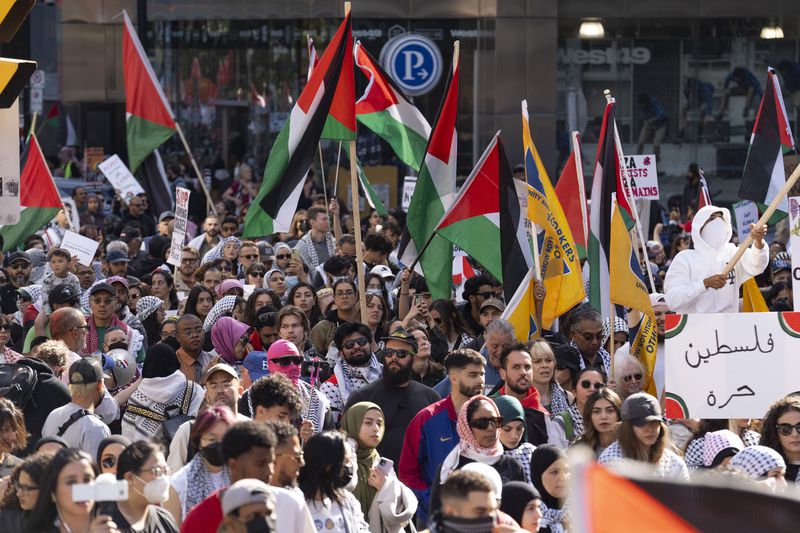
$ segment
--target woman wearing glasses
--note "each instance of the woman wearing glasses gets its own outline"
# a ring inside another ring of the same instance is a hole
[[[429,512],[429,517],[441,508],[440,494],[441,486],[452,472],[471,462],[479,462],[492,466],[499,474],[503,483],[511,481],[525,481],[522,467],[517,459],[504,454],[504,449],[499,437],[499,432],[503,424],[503,417],[492,399],[483,395],[477,395],[466,401],[458,412],[457,431],[460,441],[447,456],[437,472],[432,485]]]
[[[39,485],[50,464],[51,456],[47,455],[35,455],[27,458],[14,470],[9,479],[8,486],[0,504],[0,531],[11,533],[24,532],[23,525],[29,513],[35,505],[39,494]]]
[[[798,473],[800,469],[800,399],[796,396],[788,396],[779,400],[772,405],[763,419],[760,445],[766,446],[778,452],[784,459],[786,463],[786,479],[789,484],[797,483],[799,478]]]
[[[587,400],[592,394],[603,390],[606,386],[606,377],[599,371],[592,368],[584,368],[575,376],[575,400],[568,409],[557,414],[552,419],[552,424],[548,426],[548,443],[556,446],[565,450],[569,445],[584,434],[585,428],[584,410]]]
[[[211,338],[215,349],[218,355],[227,363],[234,365],[242,361],[249,352],[253,350],[250,341],[250,336],[254,329],[241,322],[231,317],[222,317],[213,324],[211,331]]]
[[[629,352],[627,346],[623,346],[614,355],[615,366],[614,371],[614,379],[616,383],[616,391],[623,400],[632,394],[642,392],[647,374],[639,360],[632,356]]]
[[[117,465],[118,459],[123,450],[131,444],[131,440],[124,436],[120,435],[111,435],[100,442],[97,452],[97,465],[101,473],[109,473],[117,476]]]

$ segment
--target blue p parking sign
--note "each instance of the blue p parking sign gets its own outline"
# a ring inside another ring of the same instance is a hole
[[[424,36],[412,34],[403,34],[392,39],[386,44],[381,52],[381,62],[383,66],[402,91],[411,96],[423,95],[431,91],[440,80],[442,73],[442,58],[441,53],[435,43]]]

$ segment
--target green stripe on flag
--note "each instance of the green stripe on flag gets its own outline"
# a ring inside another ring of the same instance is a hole
[[[393,118],[387,110],[373,113],[357,115],[357,120],[388,143],[401,161],[418,172],[424,158],[427,145],[427,139],[414,130]]]
[[[0,229],[0,235],[4,240],[3,251],[6,252],[15,248],[20,244],[23,243],[26,238],[42,228],[54,218],[60,209],[58,208],[27,207],[22,209],[19,222],[15,224],[3,225]]]
[[[126,126],[129,168],[133,174],[145,159],[159,146],[171,137],[176,131],[134,115],[128,115]]]
[[[355,140],[356,138],[356,131],[351,130],[340,122],[332,115],[328,115],[320,138],[346,141]]]
[[[358,177],[368,203],[380,216],[384,217],[388,216],[388,211],[380,198],[368,180],[365,172],[360,162],[357,161],[358,173]]]
[[[496,278],[502,282],[503,273],[502,268],[502,259],[500,251],[500,227],[486,216],[482,215],[472,217],[455,222],[438,230],[439,234],[458,246],[477,261]]]

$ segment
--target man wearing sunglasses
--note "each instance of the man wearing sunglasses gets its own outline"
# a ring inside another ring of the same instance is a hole
[[[382,379],[377,380],[354,392],[349,397],[345,410],[355,403],[369,401],[382,406],[386,423],[386,432],[377,449],[381,456],[392,460],[395,466],[398,466],[405,432],[412,419],[419,411],[441,399],[439,395],[430,388],[411,379],[412,367],[418,347],[417,340],[413,334],[401,329],[382,339],[384,346],[380,353],[383,364]]]
[[[0,287],[0,303],[3,314],[12,315],[17,311],[17,303],[18,289],[29,285],[30,274],[32,270],[32,263],[28,254],[24,252],[14,252],[8,258],[8,264],[7,268],[8,276],[8,282]]]
[[[259,250],[255,242],[248,240],[243,240],[239,250],[238,262],[239,266],[239,279],[244,279],[245,275],[245,271],[257,261],[259,260],[260,256]]]
[[[487,299],[496,297],[496,288],[501,287],[495,280],[486,275],[480,275],[470,278],[465,282],[462,297],[466,302],[458,307],[459,311],[476,336],[483,333],[484,328],[481,324],[480,318],[481,306]]]
[[[600,314],[595,310],[589,307],[584,307],[575,312],[570,333],[571,337],[571,344],[581,352],[580,368],[592,367],[600,370],[607,376],[610,372],[610,355],[602,346],[604,335]]]
[[[383,367],[371,352],[372,334],[368,326],[359,322],[344,322],[336,331],[334,335],[334,344],[339,351],[340,357],[333,370],[334,375],[322,384],[320,390],[329,399],[334,424],[338,427],[340,417],[351,393],[378,379],[381,375]],[[350,287],[350,285],[338,285],[338,287]]]

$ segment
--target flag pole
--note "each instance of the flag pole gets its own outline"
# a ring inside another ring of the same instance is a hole
[[[581,210],[583,231],[584,239],[586,239],[589,233],[588,224],[588,216],[586,202],[586,195],[582,163],[582,156],[580,151],[579,132],[573,130],[572,135],[573,152],[575,155],[575,161],[576,173],[578,180],[579,199]],[[588,243],[585,242],[581,244],[586,247]]]
[[[338,144],[337,156],[336,171],[335,176],[334,191],[333,193],[334,197],[337,197],[338,185],[338,180],[340,164],[341,148],[342,143],[340,140]]]
[[[175,120],[176,129],[182,143],[187,154],[190,159],[191,164],[198,178],[201,187],[206,197],[208,206],[211,211],[214,215],[218,214],[205,183],[203,175],[200,171],[196,161],[185,137],[179,122]]]
[[[28,139],[34,133],[36,129],[36,125],[38,114],[38,112],[34,111],[33,114],[31,123],[28,134]]]
[[[777,209],[781,201],[788,193],[800,176],[800,165],[798,165],[775,196],[773,200],[756,223],[755,227],[764,226]],[[754,240],[751,232],[747,237],[740,245],[723,270],[720,275],[726,276],[732,271],[747,249]]]
[[[528,216],[527,208],[524,217],[530,225],[531,230],[530,233],[532,244],[533,252],[534,274],[536,281],[542,281],[542,276],[541,272],[539,248],[538,243],[538,231],[535,230],[537,226]],[[521,103],[523,118],[528,117],[528,111],[527,100],[523,99]],[[525,168],[526,180],[526,184],[528,183],[527,166]],[[527,127],[530,128],[530,118],[527,122]],[[523,149],[528,148],[524,146]]]

